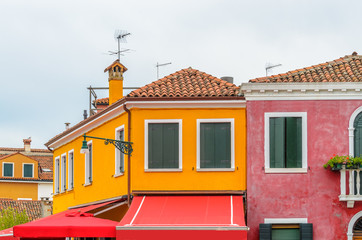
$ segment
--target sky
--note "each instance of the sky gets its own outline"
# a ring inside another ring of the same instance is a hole
[[[120,62],[129,69],[124,75],[124,86],[140,87],[157,80],[156,63],[173,63],[159,68],[160,78],[182,69],[190,67],[217,77],[232,76],[235,84],[239,85],[253,78],[265,76],[265,64],[283,64],[273,70],[270,74],[276,74],[337,59],[356,51],[362,55],[362,33],[361,29],[362,17],[362,1],[308,0],[251,0],[152,0],[104,0],[100,1],[84,0],[61,1],[45,0],[0,0],[0,147],[23,147],[23,139],[32,137],[32,148],[45,148],[44,143],[66,129],[64,123],[71,122],[71,127],[83,119],[83,110],[89,109],[89,92],[86,87],[108,87],[108,75],[102,71],[117,58],[106,53],[117,50],[117,43],[114,38],[115,30],[124,30],[131,33],[120,48],[132,49],[122,56]],[[98,91],[98,98],[107,96],[108,91]]]

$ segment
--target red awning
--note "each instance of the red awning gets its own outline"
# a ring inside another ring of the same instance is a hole
[[[245,226],[243,201],[243,196],[144,196],[142,197],[135,197],[129,210],[117,227],[117,239],[123,239],[134,240],[147,238],[150,239],[173,239],[173,240],[190,238],[194,239],[198,238],[203,239],[247,239],[247,233],[248,227]]]
[[[115,227],[119,222],[98,218],[87,212],[114,202],[113,200],[112,202],[101,203],[79,208],[69,210],[21,225],[14,226],[14,236],[24,238],[53,238],[76,237],[116,237]]]
[[[10,228],[2,230],[0,232],[0,240],[16,240],[20,239],[18,237],[14,237],[13,234],[13,228]]]

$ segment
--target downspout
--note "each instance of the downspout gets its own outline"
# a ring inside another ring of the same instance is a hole
[[[128,175],[127,192],[127,196],[128,208],[130,205],[130,198],[131,192],[130,194],[131,182],[131,155],[127,155],[128,159],[127,163],[128,163],[127,169]],[[130,110],[126,107],[126,103],[125,105],[124,103],[123,108],[127,113],[128,115],[128,128],[127,133],[128,131],[128,137],[127,141],[131,142],[131,114]]]

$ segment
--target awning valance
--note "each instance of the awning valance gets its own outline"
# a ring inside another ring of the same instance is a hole
[[[53,215],[27,223],[15,226],[13,227],[14,236],[24,238],[53,238],[76,237],[115,237],[116,235],[115,228],[118,222],[94,217],[93,214],[87,212],[106,206],[108,204],[116,202],[112,201],[110,202],[100,203],[78,208],[72,209]]]
[[[150,239],[154,237],[158,239],[183,239],[200,237],[200,239],[218,239],[222,238],[233,239],[246,239],[248,227],[245,226],[243,201],[243,196],[230,196],[135,196],[129,210],[117,227],[117,239],[142,239],[146,237]]]

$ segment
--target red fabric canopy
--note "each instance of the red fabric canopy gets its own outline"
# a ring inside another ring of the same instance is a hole
[[[243,201],[243,196],[150,196],[138,197],[136,196],[133,200],[131,207],[125,216],[117,227],[117,239],[123,239],[134,240],[147,238],[150,239],[172,239],[174,240],[191,238],[210,239],[247,239],[247,233],[248,227],[245,226]]]
[[[116,237],[115,227],[118,222],[94,217],[93,214],[87,213],[86,212],[106,205],[112,202],[107,202],[105,203],[97,204],[75,209],[68,210],[60,213],[31,222],[20,225],[14,226],[14,236],[24,238],[53,238],[76,237]]]
[[[0,232],[0,240],[16,240],[20,239],[18,237],[14,237],[13,234],[13,228],[10,228],[2,230]]]

